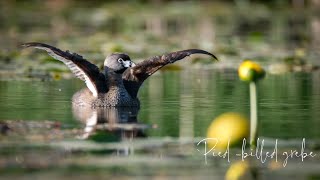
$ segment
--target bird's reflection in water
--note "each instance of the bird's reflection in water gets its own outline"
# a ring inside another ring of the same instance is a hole
[[[149,126],[145,124],[138,123],[137,116],[139,111],[139,107],[97,107],[95,108],[82,106],[78,106],[74,105],[72,108],[74,117],[84,123],[85,127],[81,138],[86,139],[98,132],[110,133],[114,136],[118,137],[121,140],[130,140],[136,137],[146,137],[144,130],[148,128]]]

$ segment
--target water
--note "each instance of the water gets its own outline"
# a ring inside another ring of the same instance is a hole
[[[131,109],[129,115],[135,124],[123,122],[115,122],[128,114],[126,110],[116,111],[112,109],[92,112],[85,109],[78,109],[74,115],[70,99],[75,92],[84,87],[84,82],[75,79],[54,81],[0,81],[0,120],[4,120],[15,127],[14,131],[5,136],[0,136],[0,163],[2,178],[21,178],[32,179],[45,177],[49,179],[67,179],[75,176],[79,178],[106,177],[128,178],[134,176],[138,178],[155,177],[161,175],[167,178],[207,178],[208,176],[219,179],[223,178],[231,166],[239,162],[239,157],[232,156],[230,162],[225,159],[208,157],[209,164],[206,164],[202,153],[203,149],[194,144],[206,136],[207,128],[214,118],[222,113],[233,111],[249,115],[249,104],[248,84],[239,81],[236,71],[232,70],[204,69],[195,69],[191,68],[180,71],[165,71],[156,74],[145,82],[139,94],[141,102],[141,107],[137,117]],[[258,84],[259,102],[259,136],[267,141],[267,149],[271,152],[276,139],[280,140],[279,144],[288,148],[280,150],[293,149],[299,149],[302,137],[306,138],[308,151],[315,151],[309,143],[319,141],[320,135],[316,127],[319,127],[320,87],[317,83],[319,79],[319,72],[312,73],[294,73],[282,75],[269,75]],[[289,159],[286,169],[271,159],[265,163],[258,162],[258,167],[246,169],[246,172],[255,172],[262,178],[273,176],[290,179],[292,170],[301,167],[299,171],[293,170],[301,175],[295,179],[302,179],[310,177],[318,173],[312,170],[308,171],[304,169],[318,166],[318,159],[310,158],[301,165],[301,159]],[[110,125],[93,127],[87,121],[95,112],[98,116],[97,121],[102,122],[108,121]],[[283,157],[279,157],[279,163],[283,163]],[[230,150],[234,155],[238,150]],[[148,171],[143,170],[148,165]],[[258,173],[254,168],[260,169]],[[32,168],[34,173],[30,174]]]
[[[165,137],[204,137],[208,126],[212,120],[220,114],[226,112],[239,112],[249,116],[249,104],[248,84],[239,81],[235,71],[225,71],[210,69],[206,70],[188,69],[181,71],[166,71],[159,73],[148,79],[139,92],[141,107],[138,116],[138,122],[157,126],[157,129],[148,131],[148,136]],[[319,126],[320,86],[315,82],[319,80],[319,72],[313,73],[297,73],[282,75],[270,75],[258,84],[260,132],[260,136],[279,138],[298,138],[302,137],[316,139],[320,137],[318,131],[312,127]],[[70,80],[50,81],[0,81],[1,106],[0,120],[46,120],[57,121],[70,125],[80,124],[73,115],[70,99],[75,92],[85,86],[81,80],[71,79]]]
[[[148,136],[168,136],[177,137],[181,136],[200,137],[205,136],[207,127],[215,117],[224,112],[234,111],[249,115],[249,102],[248,85],[238,80],[237,74],[233,71],[227,72],[216,70],[201,70],[191,69],[182,71],[166,71],[155,75],[146,81],[139,93],[141,107],[138,118],[139,122],[158,125],[158,129],[149,132]],[[317,82],[319,78],[319,72],[313,73],[299,73],[283,75],[270,75],[258,84],[259,102],[259,115],[262,136],[285,138],[297,138],[302,137],[319,139],[319,133],[311,128],[319,125],[320,93],[320,87]],[[50,81],[0,81],[1,120],[50,120],[70,124],[75,124],[79,123],[72,114],[71,101],[72,94],[85,86],[82,81],[75,79],[70,80]]]

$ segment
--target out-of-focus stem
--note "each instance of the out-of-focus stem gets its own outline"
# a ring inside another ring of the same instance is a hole
[[[257,101],[257,93],[256,86],[256,82],[252,81],[251,83],[250,81],[250,144],[251,148],[255,148],[257,144],[257,137],[258,119]]]

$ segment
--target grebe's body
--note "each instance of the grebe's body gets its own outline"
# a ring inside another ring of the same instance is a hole
[[[104,66],[104,72],[100,72],[99,68],[85,59],[81,56],[75,53],[71,53],[68,51],[63,51],[55,47],[42,43],[32,42],[23,44],[24,47],[32,47],[45,50],[51,56],[67,65],[75,75],[75,76],[86,82],[87,88],[81,90],[74,94],[72,101],[74,105],[98,107],[139,107],[140,103],[137,96],[139,88],[146,79],[165,65],[175,62],[193,54],[205,54],[217,59],[213,54],[199,49],[191,49],[174,52],[159,56],[152,57],[137,64],[133,63],[128,55],[124,53],[113,53],[105,59]]]

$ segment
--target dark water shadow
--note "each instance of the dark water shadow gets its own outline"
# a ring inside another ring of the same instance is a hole
[[[145,130],[149,128],[150,126],[146,124],[139,123],[137,118],[139,110],[140,109],[137,107],[88,107],[72,105],[72,109],[74,117],[85,125],[83,131],[79,138],[86,139],[91,138],[95,135],[95,140],[107,142],[114,141],[130,140],[134,138],[141,138],[146,137]]]

